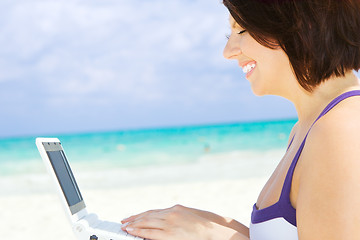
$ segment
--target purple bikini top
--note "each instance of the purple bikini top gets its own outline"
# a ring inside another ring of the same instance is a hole
[[[274,204],[270,206],[263,209],[258,210],[255,202],[252,213],[251,218],[251,222],[254,224],[264,222],[273,219],[282,217],[292,225],[296,226],[296,209],[291,205],[290,198],[290,193],[293,174],[297,163],[302,151],[305,144],[306,139],[313,125],[323,116],[328,112],[341,101],[350,97],[355,96],[360,96],[360,90],[353,90],[340,95],[330,102],[321,113],[311,126],[303,140],[288,170],[282,189],[279,200]],[[293,138],[290,143],[288,149],[292,143]]]

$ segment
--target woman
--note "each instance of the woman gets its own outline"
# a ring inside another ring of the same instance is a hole
[[[150,239],[173,239],[189,240],[194,239],[240,240],[244,239],[259,240],[305,240],[360,239],[360,88],[359,81],[352,71],[360,69],[360,0],[224,0],[224,4],[230,11],[231,34],[224,50],[224,57],[238,61],[251,85],[252,91],[257,95],[278,95],[286,98],[294,104],[298,115],[298,120],[291,132],[287,151],[261,192],[253,209],[250,229],[235,220],[227,219],[208,212],[184,207],[179,205],[168,209],[149,211],[123,220],[123,229],[134,235]]]

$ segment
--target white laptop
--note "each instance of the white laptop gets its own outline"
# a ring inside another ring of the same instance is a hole
[[[62,203],[77,239],[80,240],[126,240],[143,239],[131,235],[126,232],[122,231],[120,223],[110,222],[98,219],[96,214],[87,212],[85,204],[75,179],[60,142],[58,138],[36,138],[36,144],[38,149],[50,175],[53,179]]]

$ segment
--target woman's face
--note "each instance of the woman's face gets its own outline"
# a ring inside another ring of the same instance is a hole
[[[289,87],[294,84],[295,77],[291,69],[290,63],[288,58],[284,51],[280,48],[274,50],[266,47],[258,43],[248,32],[237,24],[231,15],[230,17],[231,34],[226,45],[223,53],[225,58],[237,60],[240,66],[243,70],[248,80],[255,95],[278,95],[286,97],[289,93]]]

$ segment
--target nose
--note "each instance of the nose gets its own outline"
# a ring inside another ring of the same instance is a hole
[[[230,36],[229,40],[228,40],[226,45],[223,51],[223,56],[227,59],[236,59],[239,55],[243,54],[242,53],[239,42],[237,45],[234,41],[235,40]]]

